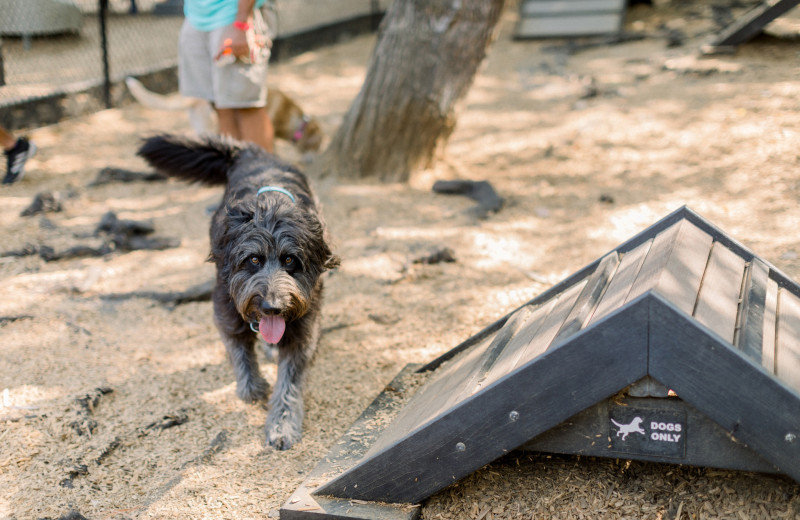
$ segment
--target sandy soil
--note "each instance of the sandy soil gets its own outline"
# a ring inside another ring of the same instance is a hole
[[[287,453],[264,448],[264,406],[244,404],[235,397],[233,377],[211,319],[211,305],[207,300],[167,306],[148,297],[112,298],[134,292],[181,291],[212,279],[213,267],[206,263],[208,208],[217,202],[220,190],[169,182],[90,185],[102,167],[149,171],[134,152],[141,136],[164,131],[187,132],[186,116],[127,106],[29,132],[41,148],[22,182],[0,190],[0,251],[47,245],[58,251],[103,243],[93,232],[104,214],[153,223],[155,236],[180,239],[180,247],[47,262],[37,255],[0,258],[0,519],[59,518],[73,511],[91,519],[156,518],[270,518],[367,405],[408,362],[427,362],[680,206],[690,206],[796,280],[800,277],[800,183],[796,174],[800,165],[800,40],[760,36],[733,55],[697,60],[697,50],[715,28],[710,3],[703,1],[630,8],[627,27],[646,36],[643,40],[571,50],[563,41],[517,42],[511,38],[515,13],[512,5],[501,23],[501,33],[462,110],[445,158],[404,186],[324,179],[316,182],[343,266],[328,277],[324,333],[309,379],[303,441]],[[799,518],[800,485],[778,476],[611,460],[511,454],[430,499],[422,508],[425,519],[581,518]],[[273,66],[272,84],[291,94],[332,133],[361,84],[374,38],[363,36]],[[472,217],[470,199],[434,194],[429,187],[436,178],[486,179],[507,199],[503,210],[482,221]],[[63,211],[28,217],[19,216],[37,193],[47,190],[60,194]],[[454,250],[456,262],[422,266],[412,260],[444,246]],[[796,16],[774,26],[774,32],[796,34]],[[667,46],[670,29],[685,33],[684,46]],[[290,146],[281,142],[278,153],[294,161],[300,158]],[[263,371],[273,381],[276,367],[264,358]]]

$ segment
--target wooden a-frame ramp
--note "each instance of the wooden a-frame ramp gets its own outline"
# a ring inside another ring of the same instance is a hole
[[[419,370],[431,374],[386,427],[380,426],[382,414],[404,398],[403,374],[390,384],[281,509],[281,519],[332,518],[411,519],[418,515],[416,504],[508,452],[518,448],[782,473],[800,482],[800,286],[688,208],[683,207]]]

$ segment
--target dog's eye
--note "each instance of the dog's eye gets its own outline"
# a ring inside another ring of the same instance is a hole
[[[249,258],[249,262],[254,266],[261,266],[261,262],[262,264],[260,257],[254,255]]]
[[[296,265],[296,261],[294,257],[290,255],[287,255],[282,258],[282,262],[284,266],[285,267],[290,268],[295,266]]]

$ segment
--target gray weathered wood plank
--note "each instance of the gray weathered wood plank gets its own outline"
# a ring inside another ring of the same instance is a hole
[[[629,386],[627,390],[627,395],[634,397],[650,397],[665,398],[669,396],[669,388],[651,377],[647,376],[641,380]]]
[[[462,390],[458,395],[453,397],[453,402],[459,401],[479,390],[481,383],[485,378],[487,373],[494,365],[502,353],[509,343],[520,331],[527,324],[533,313],[533,309],[529,306],[521,309],[512,316],[504,327],[498,333],[485,352],[477,369],[468,377]]]
[[[739,299],[741,294],[745,262],[741,257],[719,243],[715,243],[711,253],[696,304],[694,316],[699,322],[708,327],[728,342],[733,342],[739,306]]]
[[[596,270],[588,279],[569,315],[552,341],[551,346],[556,345],[561,341],[582,329],[594,312],[601,297],[607,288],[619,264],[619,256],[615,251],[604,257],[598,265]]]
[[[779,290],[777,282],[771,279],[767,280],[767,287],[765,301],[765,309],[763,323],[762,355],[761,359],[762,365],[769,373],[775,374],[776,369],[775,365],[776,339],[777,309],[777,303]]]
[[[461,391],[466,377],[479,366],[484,352],[491,342],[492,338],[487,339],[456,357],[440,367],[427,383],[418,391],[391,424],[384,431],[372,447],[373,451],[380,450],[406,435],[416,428],[434,418],[444,410],[448,410],[448,403],[450,396]]]
[[[785,288],[780,289],[778,301],[778,318],[777,347],[775,355],[776,376],[800,394],[800,298]]]
[[[675,245],[681,225],[685,225],[686,221],[682,221],[664,230],[653,238],[653,242],[635,279],[631,286],[626,299],[626,303],[635,299],[656,286],[664,268]]]
[[[583,288],[586,284],[586,279],[565,291],[557,300],[551,312],[547,315],[537,333],[529,339],[520,335],[509,342],[508,353],[504,352],[486,376],[483,385],[488,386],[500,378],[544,353],[550,345],[575,303]]]
[[[755,258],[748,265],[746,269],[745,284],[742,293],[742,301],[739,316],[739,322],[733,343],[739,350],[758,364],[762,363],[764,320],[769,269],[763,261]]]
[[[688,314],[692,313],[697,299],[700,286],[708,261],[713,242],[713,237],[688,221],[679,222],[678,234],[664,266],[657,284],[654,289],[665,296],[675,305]]]
[[[530,321],[534,313],[532,306],[526,306],[519,310],[511,317],[486,348],[480,348],[483,352],[477,362],[472,364],[473,368],[466,374],[462,373],[458,375],[461,381],[446,394],[439,396],[437,407],[428,409],[426,413],[420,414],[425,420],[429,420],[480,390],[488,372],[508,345]],[[414,407],[425,407],[425,404],[415,403]],[[443,376],[451,380],[453,376]],[[546,309],[539,312],[545,313]],[[537,320],[534,316],[533,321]]]
[[[712,237],[687,220],[683,220],[661,232],[656,236],[638,275],[629,292],[626,302],[634,299],[649,290],[655,290],[665,295],[680,308],[689,314],[692,312],[713,241]]]
[[[615,273],[614,274],[609,285],[597,306],[589,323],[593,323],[604,317],[609,313],[620,307],[626,300],[632,284],[638,274],[642,264],[652,244],[652,239],[639,245],[623,255]]]
[[[497,356],[475,384],[472,393],[476,392],[488,385],[490,381],[496,379],[493,374],[510,372],[516,365],[526,346],[538,336],[543,325],[554,310],[560,297],[556,296],[550,301],[537,307],[525,320],[518,329],[514,336]]]

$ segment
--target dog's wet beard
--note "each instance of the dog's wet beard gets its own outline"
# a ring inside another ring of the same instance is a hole
[[[278,260],[267,260],[268,264],[263,267],[244,267],[236,271],[231,278],[229,286],[232,300],[243,319],[249,323],[259,323],[265,316],[280,316],[287,322],[291,322],[305,315],[309,306],[309,294],[301,284],[299,280],[293,277],[276,264]]]

